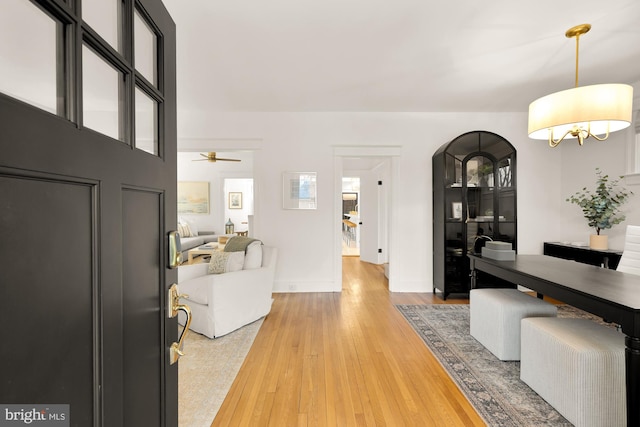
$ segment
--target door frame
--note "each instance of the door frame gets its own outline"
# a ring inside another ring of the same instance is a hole
[[[388,201],[390,205],[387,218],[388,226],[387,234],[388,250],[388,261],[390,266],[397,265],[398,242],[393,231],[399,228],[398,204],[396,199],[399,192],[399,158],[401,154],[401,146],[334,146],[334,231],[334,286],[333,291],[342,292],[342,190],[343,160],[347,157],[385,157],[390,159],[389,174],[389,182],[386,188]],[[391,266],[389,272],[389,290],[393,292],[398,279]]]

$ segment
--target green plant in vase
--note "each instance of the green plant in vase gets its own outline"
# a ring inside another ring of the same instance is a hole
[[[604,175],[600,169],[596,167],[596,187],[594,191],[590,191],[585,187],[565,200],[576,204],[581,207],[584,216],[588,223],[589,227],[596,229],[596,234],[590,237],[590,247],[594,249],[608,249],[608,240],[606,235],[600,235],[600,230],[609,229],[625,220],[626,217],[620,208],[628,199],[634,193],[618,186],[619,179],[610,180],[608,175]]]

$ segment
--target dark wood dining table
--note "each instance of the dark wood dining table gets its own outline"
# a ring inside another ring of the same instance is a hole
[[[471,288],[476,286],[477,271],[481,271],[535,291],[539,296],[545,295],[593,314],[621,326],[622,331],[625,335],[626,401],[628,426],[640,426],[640,276],[544,255],[516,255],[515,261],[499,261],[476,255],[468,255],[470,260],[471,275]]]

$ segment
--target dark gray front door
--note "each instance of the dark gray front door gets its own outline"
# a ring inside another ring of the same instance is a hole
[[[76,0],[5,0],[1,1],[0,65],[6,72],[0,87],[0,358],[0,405],[69,405],[70,426],[177,426],[177,364],[170,365],[168,348],[177,338],[176,319],[167,319],[167,289],[178,278],[175,270],[168,269],[167,234],[176,224],[176,138],[175,25],[160,0]]]

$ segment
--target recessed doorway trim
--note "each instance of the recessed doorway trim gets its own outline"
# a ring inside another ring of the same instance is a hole
[[[334,146],[334,240],[334,291],[338,292],[342,291],[342,202],[341,198],[342,190],[343,161],[344,157],[387,157],[391,159],[390,182],[390,187],[389,234],[389,265],[398,265],[396,258],[398,245],[394,230],[398,229],[398,217],[396,210],[398,205],[396,199],[398,192],[398,164],[401,153],[401,146],[388,146]],[[389,290],[393,291],[397,280],[392,267],[389,272]]]

